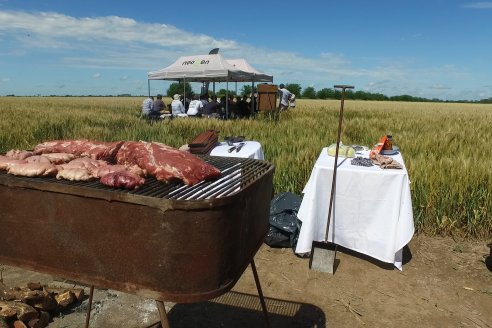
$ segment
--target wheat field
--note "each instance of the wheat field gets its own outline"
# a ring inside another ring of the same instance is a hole
[[[251,140],[257,140],[262,144],[266,160],[275,164],[274,188],[276,192],[290,191],[300,195],[322,148],[336,141],[340,100],[297,100],[297,108],[281,114],[278,120],[266,115],[260,115],[254,119],[224,121],[220,120],[191,118],[149,122],[139,117],[142,97],[0,97],[0,154],[13,148],[30,149],[36,144],[47,140],[83,138],[106,141],[121,140],[141,140],[162,142],[175,147],[183,145],[203,130],[214,129],[220,132],[220,137],[242,135]],[[478,238],[490,238],[492,231],[492,161],[488,147],[492,144],[491,124],[492,120],[492,105],[477,104],[382,102],[345,100],[342,140],[343,144],[357,144],[372,147],[383,134],[392,134],[396,145],[400,148],[410,175],[415,224],[418,231],[430,234],[455,235]]]

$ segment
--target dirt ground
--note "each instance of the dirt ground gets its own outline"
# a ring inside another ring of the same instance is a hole
[[[459,327],[492,327],[492,273],[485,267],[484,258],[490,253],[484,241],[455,241],[450,238],[439,238],[420,235],[414,237],[406,251],[407,262],[401,272],[388,265],[343,249],[337,253],[337,267],[334,275],[308,270],[309,259],[299,258],[289,249],[273,249],[264,244],[255,257],[255,261],[266,302],[272,327]],[[232,291],[216,299],[197,304],[178,304],[166,303],[171,327],[262,327],[264,322],[251,268],[248,267]],[[154,301],[115,291],[95,289],[90,327],[157,327],[158,315]],[[50,276],[2,265],[4,283],[9,286],[20,285],[30,282],[39,282],[53,286],[74,286]],[[76,306],[49,324],[50,328],[84,327],[88,299]],[[90,288],[85,287],[87,295]]]

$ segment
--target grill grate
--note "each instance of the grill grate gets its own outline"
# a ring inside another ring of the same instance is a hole
[[[173,181],[168,183],[158,181],[152,177],[147,177],[144,185],[137,189],[133,190],[127,190],[119,188],[114,188],[106,186],[97,181],[78,181],[58,180],[53,177],[38,177],[34,178],[24,177],[17,177],[10,175],[3,171],[0,171],[0,175],[5,175],[28,181],[39,180],[55,183],[94,189],[104,190],[110,193],[125,193],[149,197],[178,200],[197,200],[218,198],[228,196],[239,191],[252,183],[274,166],[265,161],[250,159],[226,157],[218,157],[203,155],[196,155],[205,161],[219,169],[222,173],[222,177],[213,181],[202,181],[193,186],[187,186],[179,181]]]

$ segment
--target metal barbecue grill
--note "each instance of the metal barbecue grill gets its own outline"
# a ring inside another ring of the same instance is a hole
[[[74,182],[52,178],[36,178],[16,177],[0,171],[0,226],[3,232],[0,241],[0,262],[105,288],[109,288],[157,300],[163,327],[168,327],[167,318],[162,301],[185,303],[203,301],[222,295],[233,287],[247,266],[251,264],[266,317],[266,310],[253,259],[267,232],[270,203],[273,190],[273,178],[274,166],[267,162],[250,159],[201,156],[206,161],[221,170],[222,177],[214,181],[203,181],[193,186],[186,186],[179,182],[163,183],[149,177],[143,186],[131,191],[107,187],[97,181],[85,182]]]

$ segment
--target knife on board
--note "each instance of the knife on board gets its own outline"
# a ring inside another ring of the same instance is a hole
[[[236,152],[239,152],[245,144],[246,143],[242,142],[236,147]]]

